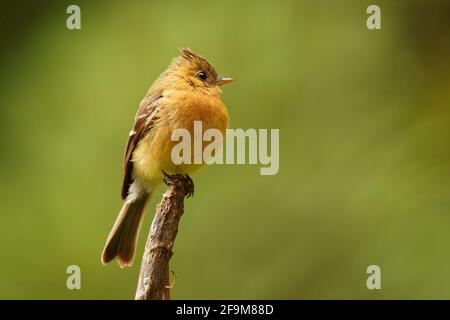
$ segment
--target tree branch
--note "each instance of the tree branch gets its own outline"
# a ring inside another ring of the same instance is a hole
[[[135,299],[138,300],[170,300],[169,270],[169,260],[173,254],[172,250],[178,230],[179,221],[184,211],[184,197],[193,195],[193,182],[189,177],[177,174],[172,176],[166,176],[165,181],[168,186],[168,188],[158,206],[153,220],[142,260],[139,279]]]

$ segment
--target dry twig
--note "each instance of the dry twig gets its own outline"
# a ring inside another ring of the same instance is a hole
[[[184,197],[193,195],[193,182],[188,176],[178,175],[166,176],[166,183],[168,188],[157,208],[151,227],[147,241],[141,265],[140,274],[135,299],[138,300],[170,300],[169,261],[173,253],[172,250],[178,230],[179,221],[184,210]]]

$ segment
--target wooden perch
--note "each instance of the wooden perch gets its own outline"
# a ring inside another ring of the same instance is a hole
[[[193,195],[194,186],[192,180],[187,176],[177,174],[172,176],[166,175],[165,180],[168,188],[157,208],[146,244],[141,266],[139,279],[135,299],[138,300],[170,300],[169,268],[169,261],[173,253],[172,249],[177,235],[179,221],[184,211],[184,197]]]

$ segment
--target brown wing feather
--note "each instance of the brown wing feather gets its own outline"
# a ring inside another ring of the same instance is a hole
[[[122,199],[126,199],[131,185],[133,181],[133,167],[132,156],[135,149],[140,141],[152,127],[156,117],[156,110],[163,95],[154,95],[154,98],[147,96],[137,113],[133,129],[130,133],[126,147],[122,167],[123,165],[123,181],[121,195]]]

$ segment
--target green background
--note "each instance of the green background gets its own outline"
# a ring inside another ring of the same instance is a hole
[[[138,105],[146,90],[183,46],[189,46],[209,59],[220,73],[237,79],[224,88],[223,98],[229,109],[232,128],[280,128],[280,170],[276,176],[261,176],[257,165],[211,165],[195,175],[196,195],[187,201],[170,265],[176,277],[172,298],[199,299],[307,299],[450,298],[450,3],[446,1],[257,1],[67,1],[49,2],[3,1],[0,16],[0,298],[85,299],[133,299],[142,252],[155,206],[165,188],[161,186],[148,207],[134,267],[121,270],[115,262],[102,267],[99,254],[120,207],[121,163],[124,146]],[[70,31],[65,27],[67,5],[77,3],[81,8],[82,29]],[[371,4],[381,5],[382,30],[366,29],[366,7]],[[366,286],[366,268],[373,264],[381,266],[382,290],[369,291]],[[66,289],[66,267],[72,264],[81,266],[81,290]]]

